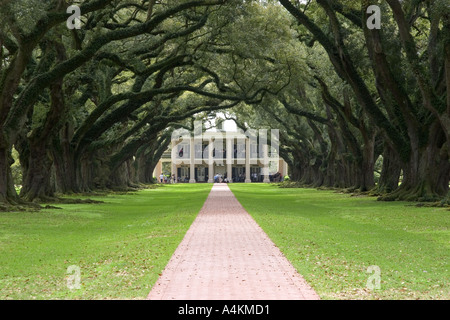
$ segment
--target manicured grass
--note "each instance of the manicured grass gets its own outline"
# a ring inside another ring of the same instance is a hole
[[[281,189],[274,185],[260,184],[230,184],[230,188],[241,203],[260,225],[296,268],[314,288],[323,299],[450,299],[449,277],[450,245],[450,210],[439,208],[418,208],[404,202],[381,202],[371,197],[354,197],[329,191],[310,189]],[[374,273],[367,273],[368,266],[378,266],[380,271],[380,289],[370,289],[367,285],[368,281],[375,288]]]
[[[273,185],[261,184],[230,184],[233,193],[299,271],[324,299],[449,299],[449,210],[434,208],[418,208],[403,202],[379,202],[369,197],[357,197],[312,189],[281,189]],[[63,208],[33,212],[0,213],[0,299],[144,299],[147,295],[203,204],[211,188],[211,184],[178,184],[140,191],[134,194],[113,195],[89,198],[106,202],[101,204],[56,205]],[[79,267],[81,274],[81,289],[69,290],[67,268],[73,265]],[[367,268],[373,265],[380,267],[381,290],[367,289],[367,282],[373,274],[367,273]]]
[[[36,212],[20,212],[10,213],[0,212],[0,299],[145,299],[153,285],[201,208],[211,188],[211,184],[176,184],[153,189],[142,190],[134,194],[116,194],[103,197],[88,197],[105,202],[100,204],[80,204],[58,205],[62,210],[53,209]],[[68,273],[68,267],[73,265],[80,269],[81,289],[72,289],[68,287],[76,273]]]

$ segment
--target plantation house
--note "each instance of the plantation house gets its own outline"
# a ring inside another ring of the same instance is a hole
[[[169,175],[177,182],[210,182],[222,181],[229,182],[278,182],[288,173],[287,163],[278,156],[277,149],[272,137],[270,146],[264,135],[245,134],[237,131],[207,131],[199,135],[186,135],[179,137],[172,137],[172,145],[163,155],[155,168],[154,175],[160,182],[160,174]],[[266,133],[266,129],[261,132]]]

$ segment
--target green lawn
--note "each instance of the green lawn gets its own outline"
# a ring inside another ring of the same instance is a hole
[[[111,195],[104,197],[89,197],[96,200],[104,200],[103,204],[82,204],[58,205],[62,210],[53,209],[36,212],[20,212],[10,213],[0,212],[0,299],[145,299],[151,288],[201,208],[211,188],[211,184],[178,184],[140,191],[135,194]],[[68,271],[69,266],[75,266],[80,270],[81,288],[71,290],[68,285],[77,283],[72,281],[76,274]]]
[[[274,185],[260,184],[230,184],[233,193],[299,271],[324,299],[449,299],[449,210],[434,208],[418,208],[403,202],[379,202],[369,197],[357,197],[312,189],[281,189]],[[113,195],[89,198],[106,201],[101,204],[81,204],[59,205],[63,210],[51,209],[36,212],[0,213],[0,299],[144,299],[200,210],[211,188],[211,184],[178,184],[140,191],[134,194]],[[380,268],[381,290],[371,290],[366,286],[372,274],[366,271],[372,264]],[[68,286],[72,274],[67,272],[70,265],[80,269],[81,289],[71,290]]]
[[[241,203],[298,270],[315,289],[322,299],[450,299],[449,279],[450,239],[450,211],[440,208],[418,208],[404,202],[380,202],[372,197],[354,197],[329,191],[310,189],[281,189],[274,185],[260,184],[230,184],[230,188]],[[367,273],[368,266],[375,266],[379,268],[380,289],[376,289],[375,272]]]

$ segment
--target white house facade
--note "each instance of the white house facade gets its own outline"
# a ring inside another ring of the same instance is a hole
[[[206,182],[243,182],[247,183],[254,182],[274,182],[281,181],[288,172],[287,163],[278,156],[277,148],[274,148],[274,144],[269,144],[264,137],[240,132],[233,132],[213,131],[195,135],[186,134],[179,136],[172,137],[171,147],[160,160],[154,171],[154,176],[160,181],[161,174],[171,177],[167,180],[174,182],[187,182],[191,183]]]

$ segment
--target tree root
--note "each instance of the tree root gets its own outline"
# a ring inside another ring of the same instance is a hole
[[[420,186],[414,188],[398,187],[395,191],[388,193],[383,193],[380,189],[376,187],[371,190],[362,192],[357,187],[339,188],[322,186],[316,189],[319,190],[336,190],[337,193],[351,194],[352,197],[361,196],[367,196],[378,197],[377,201],[400,201],[417,202],[416,207],[450,207],[450,190],[445,197],[444,197],[432,192],[425,188]],[[285,181],[277,184],[280,188],[311,188],[311,186],[298,181]]]
[[[288,180],[290,181],[284,181],[279,183],[279,187],[282,188],[301,188],[306,187],[303,183],[296,181],[292,181]]]
[[[53,203],[66,204],[97,204],[104,203],[104,201],[88,199],[77,199],[63,198],[59,198],[58,200]]]
[[[382,201],[406,201],[423,203],[427,203],[426,207],[427,206],[445,206],[450,204],[450,198],[449,193],[444,197],[428,189],[423,186],[419,186],[412,188],[400,187],[396,190],[390,193],[383,195],[379,196],[377,200]],[[423,204],[417,204],[420,206],[426,206]]]
[[[63,209],[51,204],[97,204],[104,203],[104,201],[90,199],[68,198],[64,196],[69,194],[59,194],[54,196],[39,196],[29,201],[25,198],[8,199],[9,201],[0,202],[0,212],[34,212],[43,209]],[[113,194],[130,194],[143,189],[156,189],[164,185],[150,184],[139,184],[131,187],[119,188],[115,190],[109,189],[93,191],[94,192],[78,193],[72,193],[71,196],[102,196],[104,197]]]
[[[414,206],[421,207],[442,207],[449,208],[450,211],[450,191],[442,200],[438,201],[431,202],[425,203],[419,203]]]
[[[24,204],[20,204],[0,204],[0,212],[35,212],[39,211],[42,207],[36,204],[32,203],[28,203]]]

